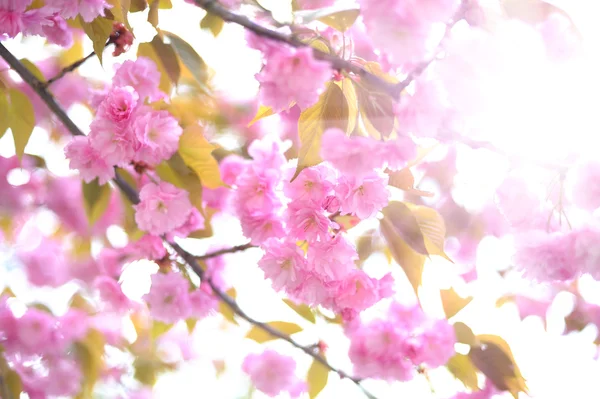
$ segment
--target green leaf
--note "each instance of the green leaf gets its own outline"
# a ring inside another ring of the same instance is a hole
[[[452,357],[446,365],[449,371],[453,374],[455,378],[459,380],[468,388],[474,391],[478,391],[479,390],[478,386],[477,371],[475,367],[469,357],[469,356],[457,353]]]
[[[275,113],[271,107],[267,107],[262,105],[260,105],[258,110],[256,114],[253,119],[249,122],[247,126],[249,127],[261,119],[275,114]]]
[[[266,324],[282,333],[289,335],[302,331],[301,327],[293,323],[278,321],[273,322],[266,323]],[[257,326],[253,326],[246,336],[248,338],[260,343],[268,342],[277,338]]]
[[[392,97],[365,81],[354,82],[358,99],[358,105],[362,120],[369,134],[375,138],[387,137],[394,131],[395,120],[394,103]],[[372,62],[364,64],[363,68],[369,72],[391,83],[397,83],[398,81],[390,76],[381,71],[379,64]]]
[[[206,29],[210,30],[214,37],[217,37],[221,31],[224,25],[224,20],[216,15],[211,13],[207,13],[201,21],[200,26],[202,29]]]
[[[29,71],[30,72],[41,82],[45,82],[45,78],[44,76],[38,68],[37,66],[27,59],[21,59],[20,61]]]
[[[439,255],[452,262],[450,258],[444,253],[444,246],[446,231],[445,223],[442,216],[434,209],[424,206],[419,206],[408,203],[406,205],[412,212],[416,219],[423,237],[427,253],[431,255]]]
[[[176,153],[173,157],[166,162],[163,162],[156,167],[155,170],[161,179],[170,183],[178,187],[186,190],[189,194],[190,200],[195,207],[204,215],[204,211],[202,201],[202,183],[196,173],[186,165],[181,157]]]
[[[110,11],[114,17],[114,20],[120,22],[124,23],[127,29],[131,31],[131,27],[128,20],[127,16],[130,8],[131,8],[131,0],[107,0],[107,3],[113,6]]]
[[[186,67],[192,74],[200,86],[205,89],[209,78],[207,65],[204,61],[192,47],[192,46],[178,36],[170,32],[162,31],[165,36],[169,38],[171,46],[172,46],[179,56],[179,58]]]
[[[307,375],[307,379],[309,398],[312,399],[316,398],[319,393],[324,389],[327,384],[329,373],[329,369],[321,363],[315,359],[312,363],[308,371]]]
[[[478,341],[470,327],[465,324],[461,322],[456,322],[453,326],[455,331],[456,339],[458,343],[462,343],[468,345],[472,347],[478,345]]]
[[[204,136],[201,127],[197,125],[193,125],[186,128],[180,138],[179,145],[179,153],[185,164],[195,171],[201,181],[203,186],[213,189],[226,185],[222,181],[220,175],[219,167],[216,159],[212,156],[212,152],[219,147],[208,142]]]
[[[133,13],[142,11],[146,9],[148,5],[146,1],[147,0],[131,0],[131,4],[129,10],[129,11]]]
[[[349,8],[346,6],[341,6],[337,5],[313,10],[308,10],[298,11],[294,13],[294,17],[302,19],[302,24],[306,24],[317,20],[341,32],[344,32],[352,26],[360,14],[360,10],[356,8]]]
[[[193,318],[186,319],[186,325],[189,333],[191,334],[194,330],[198,320],[194,318]]]
[[[7,92],[0,87],[0,138],[2,138],[9,127],[10,123],[10,105]]]
[[[292,179],[292,182],[304,168],[319,164],[322,160],[320,156],[321,138],[324,132],[330,128],[338,128],[349,134],[353,129],[354,125],[349,118],[351,113],[349,103],[342,88],[340,82],[329,82],[326,89],[319,99],[317,103],[303,111],[299,117],[298,126],[299,137],[301,143],[298,160],[298,165],[295,174]]]
[[[171,9],[172,7],[172,5],[171,0],[158,0],[159,4],[159,8],[162,9]]]
[[[159,0],[150,0],[149,4],[150,6],[147,20],[153,27],[157,28],[159,21],[158,14],[159,4]]]
[[[91,329],[83,341],[75,343],[75,352],[79,360],[83,377],[83,381],[80,393],[76,398],[92,398],[95,385],[100,376],[103,366],[104,342],[104,338],[102,334],[96,330]]]
[[[409,207],[404,203],[396,201],[392,201],[382,211],[384,218],[394,230],[404,241],[408,245],[419,254],[428,255],[428,252],[426,248],[425,240],[417,219]]]
[[[151,59],[156,65],[160,73],[160,78],[159,89],[168,94],[171,93],[172,83],[171,76],[168,71],[156,50],[154,45],[150,42],[151,43],[139,43],[138,49],[137,56],[143,56]],[[163,56],[167,56],[166,52]],[[153,42],[157,37],[156,35]],[[174,69],[172,72],[174,73]]]
[[[110,201],[111,191],[109,184],[99,185],[98,179],[95,179],[89,183],[82,182],[82,188],[86,213],[91,226],[93,226],[101,217],[107,208]]]
[[[288,299],[286,299],[282,300],[293,310],[299,315],[305,319],[312,323],[315,323],[316,321],[315,317],[310,308],[310,307],[304,304],[296,304],[292,301]]]
[[[89,23],[85,22],[79,14],[78,20],[84,31],[93,43],[93,49],[102,64],[102,55],[106,44],[113,30],[113,21],[103,17],[98,17]]]
[[[8,93],[10,100],[10,106],[8,110],[8,125],[11,129],[17,156],[22,159],[25,149],[33,131],[35,124],[35,118],[34,109],[28,97],[22,92],[14,88],[9,88]]]
[[[157,320],[154,320],[152,325],[151,334],[152,339],[155,340],[170,330],[173,326],[173,324],[169,324],[161,322]]]
[[[471,348],[469,356],[474,365],[490,379],[498,390],[508,391],[517,399],[519,391],[527,393],[527,388],[526,383],[515,361],[509,346],[501,337],[493,335],[477,335],[477,339],[480,345]]]
[[[388,247],[394,260],[401,266],[406,276],[414,289],[415,293],[418,293],[418,287],[421,285],[423,272],[426,256],[417,252],[413,249],[400,237],[392,224],[387,218],[383,218],[380,222],[380,229],[388,244]]]
[[[469,297],[464,298],[459,296],[454,290],[455,289],[451,288],[447,290],[440,290],[441,299],[446,317],[449,319],[455,315],[471,302],[473,298]]]

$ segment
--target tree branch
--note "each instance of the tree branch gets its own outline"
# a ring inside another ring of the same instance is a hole
[[[302,346],[289,336],[272,327],[249,316],[240,308],[236,301],[216,286],[210,278],[205,278],[204,272],[200,266],[195,256],[186,251],[175,242],[170,241],[163,237],[163,239],[187,264],[200,279],[207,282],[215,294],[233,310],[238,316],[275,337],[284,340],[313,358],[343,378],[348,378],[358,386],[366,396],[372,399],[377,399],[360,384],[361,380],[351,376],[345,372],[333,366],[322,356],[313,349]],[[0,43],[0,55],[40,97],[58,118],[66,126],[70,133],[76,136],[85,135],[68,116],[64,110],[57,104],[52,95],[42,83],[15,57]],[[130,201],[133,205],[139,203],[139,193],[125,181],[117,171],[113,181],[116,185]],[[226,253],[217,251],[209,257],[211,257]]]
[[[81,59],[76,61],[62,69],[59,73],[50,79],[45,83],[44,82],[44,87],[49,87],[51,84],[65,76],[68,73],[72,72],[84,63],[95,55],[95,51],[93,51],[85,57]]]
[[[256,246],[249,243],[232,247],[211,252],[201,256],[197,256],[196,259],[200,261],[206,260],[226,254],[231,253],[233,253],[246,250],[246,249],[255,248]]]

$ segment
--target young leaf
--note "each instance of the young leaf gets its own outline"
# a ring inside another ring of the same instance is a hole
[[[388,244],[388,247],[395,261],[400,265],[416,293],[418,293],[418,287],[421,285],[423,272],[426,256],[417,252],[408,245],[398,234],[390,221],[385,218],[380,221],[380,228],[382,233]]]
[[[218,147],[208,142],[204,136],[201,128],[197,124],[186,128],[180,138],[179,145],[179,153],[185,164],[195,171],[201,181],[203,186],[214,189],[224,185],[221,179],[220,174],[219,167],[217,162],[211,153]]]
[[[453,374],[455,378],[459,380],[468,388],[474,391],[479,391],[478,382],[476,369],[469,357],[469,356],[457,353],[452,357],[446,365],[449,371]]]
[[[257,326],[253,326],[246,336],[246,337],[255,341],[259,343],[262,343],[276,339],[278,337],[273,336],[267,332]],[[282,333],[289,335],[302,331],[301,327],[293,323],[278,321],[273,322],[266,323],[266,324]]]
[[[111,195],[111,190],[109,184],[99,185],[97,178],[90,183],[81,182],[83,183],[82,189],[84,198],[84,203],[87,216],[91,226],[93,226],[103,214],[109,204]]]
[[[1,139],[7,130],[8,130],[10,122],[9,117],[10,119],[10,112],[9,108],[10,106],[8,97],[8,93],[4,90],[0,88],[0,137]]]
[[[93,392],[96,382],[100,376],[103,366],[104,342],[104,336],[96,330],[91,329],[88,333],[84,340],[75,344],[75,352],[79,359],[83,376],[83,381],[79,398],[89,398],[93,397]]]
[[[79,14],[78,20],[84,31],[93,43],[93,49],[102,64],[102,55],[106,44],[113,30],[113,21],[103,17],[97,17],[92,22],[88,23],[83,20]]]
[[[224,20],[221,18],[211,13],[207,13],[201,21],[200,26],[202,29],[206,29],[210,30],[214,37],[217,37],[221,31],[224,25]]]
[[[449,319],[455,315],[472,301],[473,297],[468,297],[464,298],[459,296],[454,290],[455,289],[451,288],[447,290],[440,290],[441,299],[446,317]]]
[[[412,173],[409,168],[404,168],[396,171],[385,170],[389,177],[388,185],[398,188],[404,191],[411,190],[414,186],[415,181]]]
[[[324,389],[327,384],[329,373],[329,369],[321,363],[315,359],[312,363],[308,371],[307,376],[307,382],[308,388],[309,398],[312,399],[316,398],[319,393]]]
[[[227,320],[234,324],[238,325],[238,324],[235,318],[235,313],[231,307],[221,300],[219,303],[219,311],[225,318]],[[228,296],[234,299],[236,298],[236,292],[235,288],[231,288],[226,292]]]
[[[316,322],[315,317],[311,310],[307,305],[301,304],[296,304],[292,301],[288,299],[284,299],[283,301],[293,310],[299,315],[310,322],[314,324]]]
[[[159,88],[166,93],[171,93],[172,79],[177,72],[170,64],[171,72],[168,71],[167,68],[161,59],[161,57],[169,57],[169,51],[164,51],[159,54],[156,50],[156,46],[151,42],[147,43],[139,43],[137,56],[143,56],[152,59],[156,65],[160,73],[160,79]],[[157,34],[153,40],[153,42],[156,40],[161,41]],[[179,70],[179,65],[176,60],[175,61]],[[170,63],[172,61],[166,61],[166,63]]]
[[[192,74],[201,87],[205,88],[209,78],[207,65],[204,61],[192,47],[192,46],[178,36],[172,33],[165,31],[161,31],[165,36],[169,38],[171,46],[173,47],[182,62]]]
[[[471,346],[471,347],[479,345],[478,341],[470,327],[465,324],[461,322],[458,322],[453,325],[455,332],[457,342],[465,344]]]
[[[153,340],[155,340],[162,335],[170,330],[173,326],[173,324],[169,324],[154,320],[152,323],[151,336]]]
[[[247,126],[249,127],[261,119],[270,116],[274,114],[274,112],[271,107],[267,107],[262,105],[260,105],[258,110],[252,121],[249,122]]]
[[[344,32],[352,26],[360,14],[360,10],[356,8],[349,8],[346,6],[332,6],[318,9],[298,11],[294,13],[294,17],[301,19],[303,24],[306,24],[317,20],[341,32]]]
[[[138,12],[142,11],[146,9],[148,5],[146,1],[147,0],[131,0],[131,4],[129,10],[132,13]]]
[[[489,378],[497,389],[504,391],[508,391],[517,399],[519,391],[527,393],[527,388],[526,383],[515,361],[509,346],[501,337],[493,335],[478,335],[477,338],[480,344],[479,346],[472,347],[469,356],[475,366]]]
[[[452,260],[444,253],[444,246],[446,231],[445,223],[441,215],[435,210],[431,208],[423,206],[418,206],[411,204],[407,204],[407,206],[412,212],[416,219],[423,237],[427,253],[433,255],[439,255],[450,261]]]
[[[158,27],[159,19],[158,14],[159,4],[159,0],[150,0],[149,4],[148,21],[152,26],[156,28]]]
[[[27,59],[21,59],[20,61],[36,78],[42,82],[45,82],[45,78],[41,71],[39,70],[37,66]]]
[[[327,129],[335,127],[340,129],[348,133],[352,132],[353,125],[350,121],[350,111],[348,101],[338,82],[329,82],[325,91],[320,97],[316,104],[304,110],[301,114],[298,123],[298,129],[301,146],[299,151],[298,164],[295,174],[291,181],[293,181],[304,168],[319,164],[322,160],[320,156],[321,138],[323,134]]]
[[[164,43],[160,37],[157,34],[150,43],[171,81],[175,86],[178,83],[181,71],[176,52],[174,51],[172,47]]]
[[[107,0],[107,3],[113,6],[110,11],[114,17],[114,20],[120,22],[124,23],[127,29],[131,31],[131,27],[127,18],[128,12],[131,6],[131,0]]]
[[[417,219],[409,207],[402,202],[392,201],[387,207],[382,210],[385,219],[392,226],[395,231],[404,241],[408,245],[419,254],[428,255],[425,239]]]
[[[8,125],[11,129],[17,156],[21,159],[24,153],[25,148],[32,134],[35,124],[35,118],[34,109],[28,97],[22,92],[16,89],[12,88],[7,91],[10,99],[10,106],[8,110]]]

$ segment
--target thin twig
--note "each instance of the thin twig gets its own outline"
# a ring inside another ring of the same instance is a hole
[[[209,259],[220,256],[225,254],[238,252],[246,250],[246,249],[255,248],[256,246],[249,243],[247,244],[239,245],[228,248],[222,249],[212,252],[206,254],[201,256],[197,256],[196,259],[200,261]]]
[[[186,251],[176,243],[162,238],[187,264],[200,279],[207,282],[215,294],[233,310],[238,316],[273,336],[284,340],[310,356],[323,365],[343,378],[347,378],[356,384],[369,399],[377,399],[360,384],[361,380],[351,376],[345,372],[332,366],[325,358],[311,348],[303,346],[287,335],[265,323],[256,320],[246,314],[239,306],[236,301],[216,286],[210,278],[205,278],[204,272],[200,266],[195,256]],[[0,43],[0,55],[42,99],[59,119],[67,128],[71,134],[78,136],[84,134],[71,120],[65,112],[55,101],[53,97],[36,77]],[[139,203],[139,193],[125,181],[117,172],[113,181],[133,205]]]

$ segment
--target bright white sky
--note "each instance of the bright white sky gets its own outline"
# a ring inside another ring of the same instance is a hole
[[[530,319],[520,324],[515,308],[509,304],[497,310],[493,304],[507,285],[492,270],[503,268],[510,252],[510,242],[487,238],[479,252],[477,268],[480,278],[476,285],[468,287],[455,286],[459,293],[474,295],[477,299],[460,316],[476,333],[499,334],[508,341],[535,399],[600,399],[600,363],[593,359],[597,349],[592,343],[596,335],[595,327],[563,337],[562,315],[570,309],[568,296],[560,296],[549,315],[548,332],[544,331],[540,320]],[[249,384],[239,367],[246,352],[260,349],[257,344],[241,339],[246,330],[227,325],[218,318],[209,318],[201,323],[197,333],[199,358],[175,374],[164,376],[156,386],[156,398],[195,398],[228,399],[245,397]],[[261,68],[259,54],[243,46],[241,27],[227,25],[217,40],[197,27],[204,12],[181,1],[175,0],[175,9],[160,13],[160,27],[177,34],[189,41],[217,73],[215,82],[218,89],[240,99],[252,97],[258,87],[252,76]],[[589,93],[597,94],[598,80],[590,81],[589,74],[569,74],[566,70],[561,83],[550,79],[548,83],[557,87],[556,96],[560,98],[562,90],[580,86],[581,95],[571,92],[572,108],[564,109],[560,119],[567,126],[573,125],[577,127],[568,131],[526,130],[505,130],[488,139],[510,150],[530,153],[543,147],[545,156],[555,156],[567,146],[574,145],[597,151],[597,142],[591,142],[586,127],[598,125],[595,112],[581,112],[598,104]],[[242,254],[229,255],[228,261],[233,265],[231,277],[238,290],[239,303],[253,316],[263,320],[290,320],[307,327],[298,339],[308,344],[323,338],[330,346],[328,354],[333,364],[348,369],[347,350],[348,344],[336,328],[314,328],[285,307],[271,289],[255,265],[260,256],[260,251],[249,251]],[[474,210],[487,196],[506,170],[501,160],[495,168],[485,156],[487,168],[481,168],[482,154],[466,154],[459,168],[458,193]],[[426,381],[420,377],[409,383],[391,385],[372,381],[364,385],[380,398],[446,398],[462,386],[443,371],[430,373],[436,393],[432,393]],[[600,2],[591,0],[564,0],[553,2],[569,12],[583,34],[588,49],[600,49]],[[441,311],[439,299],[431,294],[438,288],[452,285],[451,265],[442,259],[427,265],[424,282],[431,290],[422,294],[425,307],[435,314]],[[246,242],[235,224],[225,221],[217,226],[215,237],[188,249],[201,254],[209,244],[235,244]],[[68,173],[68,166],[59,151],[50,154],[44,142],[45,131],[37,130],[27,148],[27,152],[50,155],[49,165],[56,174]],[[318,398],[364,398],[350,382],[341,382],[332,374],[329,385]],[[26,57],[34,61],[48,55],[41,50],[43,41],[31,38],[25,44],[7,43],[18,57]],[[150,41],[154,33],[153,28],[145,22],[146,12],[130,17],[139,41]],[[125,278],[124,286],[134,297],[145,293],[149,280],[137,276],[133,279]],[[272,347],[295,356],[299,364],[299,372],[303,374],[309,365],[309,359],[281,342],[273,342]],[[390,268],[384,258],[375,256],[368,261],[367,269],[381,274]],[[544,115],[554,98],[543,96],[535,104],[518,104],[530,106],[538,115]],[[96,61],[90,61],[80,69],[82,74],[98,77],[105,73]],[[211,360],[217,358],[225,359],[228,370],[217,380]],[[6,135],[0,142],[0,154],[5,156],[14,153],[10,136]],[[113,63],[135,55],[133,51],[115,60],[106,56],[104,69],[111,72]],[[590,52],[589,68],[597,71],[600,63],[598,51]],[[73,109],[71,115],[83,125],[89,117],[80,109]],[[519,126],[521,121],[509,113],[507,127]],[[598,284],[588,282],[589,292],[600,292]],[[9,271],[0,269],[0,282],[7,281]],[[48,297],[48,293],[24,291],[27,295]],[[514,99],[498,98],[498,108]],[[11,281],[17,281],[18,273],[13,268],[10,273]],[[352,234],[357,234],[370,226],[358,226]],[[405,282],[398,290],[406,293],[410,288]],[[6,266],[15,265],[0,259]],[[259,392],[253,398],[264,398]]]

